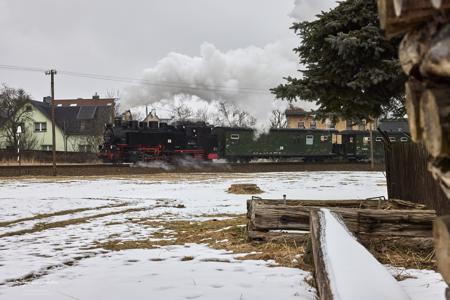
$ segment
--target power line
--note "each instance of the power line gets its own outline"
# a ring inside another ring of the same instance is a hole
[[[70,71],[58,70],[58,74],[68,76],[100,80],[145,85],[172,88],[176,88],[194,91],[208,91],[215,92],[232,93],[238,91],[238,93],[251,94],[270,94],[269,89],[265,89],[246,87],[240,87],[236,89],[225,86],[215,86],[214,88],[205,86],[199,86],[197,85],[193,86],[186,83],[182,83],[162,81],[156,82],[151,81],[139,78],[117,76],[96,74],[90,73],[85,73]],[[0,69],[19,71],[38,72],[45,72],[47,69],[33,67],[29,67],[10,65],[0,65]]]

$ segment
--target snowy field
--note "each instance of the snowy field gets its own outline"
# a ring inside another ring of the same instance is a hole
[[[95,245],[113,240],[131,240],[148,239],[165,228],[144,226],[135,220],[143,219],[162,220],[206,220],[229,214],[242,214],[246,212],[246,195],[232,195],[225,191],[233,183],[255,183],[265,192],[257,196],[269,198],[282,198],[283,194],[292,199],[350,199],[386,196],[386,187],[384,174],[375,172],[299,172],[295,173],[217,174],[171,174],[121,178],[103,179],[58,180],[40,179],[0,180],[0,299],[163,299],[315,299],[315,291],[304,280],[310,273],[298,269],[273,266],[272,261],[236,260],[236,254],[210,248],[204,245],[194,244],[164,246],[158,249],[109,251]],[[443,299],[444,285],[439,275],[432,271],[405,270],[415,276],[400,283],[413,299]],[[400,270],[390,269],[394,274]]]

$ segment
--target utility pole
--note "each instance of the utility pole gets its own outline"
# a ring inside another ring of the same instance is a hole
[[[54,77],[57,73],[57,71],[53,69],[50,70],[45,72],[46,75],[50,75],[51,77],[51,99],[52,97],[51,104],[51,108],[52,128],[52,139],[53,169],[53,176],[57,176],[56,163],[56,144],[55,123],[55,105],[54,84]]]
[[[374,151],[373,134],[373,121],[371,118],[370,123],[369,131],[370,135],[370,153],[371,169],[374,169]]]

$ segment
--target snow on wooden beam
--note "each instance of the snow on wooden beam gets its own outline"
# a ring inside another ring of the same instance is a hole
[[[311,236],[315,269],[316,283],[319,295],[321,300],[335,300],[339,299],[352,300],[358,300],[362,299],[369,300],[405,300],[410,298],[384,266],[379,263],[362,245],[357,242],[356,238],[352,235],[338,216],[327,209],[322,209],[311,212]]]

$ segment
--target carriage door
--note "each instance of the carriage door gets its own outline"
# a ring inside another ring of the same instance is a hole
[[[345,153],[347,156],[356,155],[356,135],[352,134],[350,134],[348,135],[342,136],[345,137],[343,142],[345,151]]]

